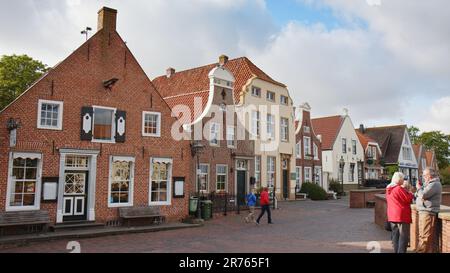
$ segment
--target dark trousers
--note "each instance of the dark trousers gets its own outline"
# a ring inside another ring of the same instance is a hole
[[[261,219],[265,212],[267,212],[268,218],[268,223],[271,223],[272,222],[271,217],[270,205],[262,205],[261,208],[261,212],[258,218],[257,219],[258,224],[260,220]]]
[[[391,234],[394,251],[396,253],[406,253],[410,238],[410,224],[408,223],[397,223],[391,222],[392,234]]]

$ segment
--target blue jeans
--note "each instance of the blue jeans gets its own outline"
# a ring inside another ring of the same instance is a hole
[[[258,218],[257,219],[258,224],[260,220],[261,219],[265,212],[267,212],[268,218],[268,223],[271,223],[272,222],[271,217],[270,205],[262,205],[261,208],[261,212]]]

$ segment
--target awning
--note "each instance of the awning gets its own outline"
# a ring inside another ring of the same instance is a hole
[[[13,154],[13,158],[21,158],[35,159],[40,159],[42,158],[42,154],[38,153],[34,153],[18,152],[14,152]]]

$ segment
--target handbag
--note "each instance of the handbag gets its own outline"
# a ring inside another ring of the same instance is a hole
[[[386,220],[384,224],[384,229],[387,231],[392,231],[391,222],[390,222]]]

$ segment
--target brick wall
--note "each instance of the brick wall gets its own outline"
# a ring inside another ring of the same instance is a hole
[[[375,196],[378,194],[384,194],[386,190],[382,189],[378,190],[370,189],[366,189],[368,190],[351,190],[350,192],[349,205],[350,208],[363,208],[367,207],[367,202],[370,201],[375,201]]]
[[[450,192],[443,192],[442,195],[442,199],[441,204],[446,206],[450,206]]]
[[[439,216],[440,221],[441,219],[442,233],[442,241],[441,252],[444,253],[450,253],[450,212],[446,212],[448,213],[441,213]]]
[[[190,179],[188,175],[191,159],[188,141],[174,141],[171,136],[171,126],[175,121],[168,106],[163,100],[150,81],[117,32],[113,31],[106,33],[102,29],[54,68],[23,95],[0,114],[0,124],[5,124],[10,117],[20,121],[21,126],[17,131],[17,146],[9,149],[9,133],[4,125],[0,129],[0,212],[5,210],[9,153],[15,151],[43,153],[42,177],[59,176],[59,148],[92,149],[101,151],[98,157],[95,200],[96,220],[105,221],[117,218],[118,208],[108,208],[107,204],[108,196],[109,158],[113,155],[135,156],[134,206],[148,205],[150,157],[169,157],[173,159],[173,176],[186,176],[185,191],[190,192]],[[126,143],[96,143],[80,140],[81,122],[81,107],[93,105],[112,107],[126,111]],[[38,99],[64,101],[63,130],[49,130],[37,129]],[[142,120],[142,111],[151,111],[160,112],[162,117],[161,137],[143,137],[141,132]],[[172,205],[162,207],[163,212],[168,215],[169,220],[183,218],[188,212],[188,197],[179,199],[172,199]],[[41,209],[50,210],[51,219],[55,220],[56,202],[42,204]],[[111,90],[105,89],[102,82],[113,77],[119,79]]]

